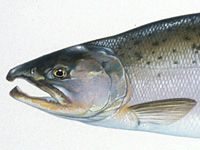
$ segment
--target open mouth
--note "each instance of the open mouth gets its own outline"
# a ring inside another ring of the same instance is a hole
[[[55,109],[59,107],[57,106],[62,106],[57,100],[51,97],[39,97],[31,96],[25,93],[17,86],[10,91],[10,95],[15,99],[21,102],[25,103],[34,107],[47,110],[51,111],[52,110],[57,110]]]
[[[21,78],[24,79],[30,83],[48,94],[50,96],[45,97],[41,97],[31,96],[25,93],[17,86],[10,91],[10,95],[15,99],[22,102],[37,108],[53,111],[52,110],[56,111],[54,110],[62,109],[60,110],[66,109],[66,107],[70,106],[71,102],[69,97],[67,96],[62,92],[58,89],[53,86],[42,80],[36,81],[38,80],[34,80],[32,77],[20,76],[14,76],[14,74],[12,74],[12,71],[10,71],[7,76],[7,80],[9,81],[13,81],[17,78]]]
[[[29,105],[31,106],[47,112],[58,116],[72,118],[79,118],[79,115],[83,115],[86,111],[85,107],[87,107],[83,104],[80,104],[80,105],[74,102],[72,102],[72,97],[67,95],[69,94],[63,94],[66,93],[57,87],[55,87],[46,81],[44,80],[35,80],[34,78],[22,75],[18,75],[13,73],[12,70],[11,70],[6,77],[8,81],[13,81],[17,78],[23,79],[43,91],[49,95],[44,97],[31,96],[22,91],[18,86],[14,87],[10,92],[10,96],[19,101]]]
[[[15,87],[10,91],[10,95],[14,98],[21,101],[30,101],[34,100],[41,101],[45,101],[51,103],[55,103],[59,104],[59,101],[54,98],[49,96],[50,97],[41,97],[31,96],[25,93],[17,86]]]

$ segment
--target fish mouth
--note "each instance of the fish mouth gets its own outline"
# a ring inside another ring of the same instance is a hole
[[[16,79],[22,79],[28,82],[48,94],[49,96],[45,97],[41,97],[31,96],[22,91],[18,86],[14,87],[10,92],[10,96],[19,101],[26,104],[44,111],[51,114],[62,117],[70,119],[76,119],[83,120],[80,118],[84,118],[85,114],[91,106],[83,103],[77,102],[73,99],[73,95],[70,95],[70,93],[66,91],[63,91],[62,88],[56,87],[58,86],[53,86],[53,84],[47,82],[44,78],[45,77],[34,77],[27,75],[22,71],[22,73],[18,73],[21,72],[17,70],[21,69],[16,67],[16,68],[10,70],[5,78],[9,81],[13,81]],[[86,118],[88,118],[87,115]]]
[[[45,106],[47,108],[51,105],[52,107],[52,103],[54,105],[59,105],[59,102],[55,99],[51,97],[39,97],[31,96],[25,93],[17,86],[13,88],[10,92],[10,96],[19,101],[30,105],[36,107],[40,108],[41,106],[41,108]]]
[[[49,94],[50,96],[45,97],[41,97],[31,96],[22,91],[18,86],[14,87],[10,92],[10,96],[19,101],[25,103],[34,107],[48,111],[63,111],[67,109],[67,107],[70,107],[71,105],[71,101],[69,96],[67,96],[62,92],[61,91],[50,84],[42,80],[34,80],[33,78],[24,76],[20,76],[16,78],[20,78],[24,79],[33,85],[45,92]],[[7,78],[9,81],[13,81],[15,79],[10,80]]]

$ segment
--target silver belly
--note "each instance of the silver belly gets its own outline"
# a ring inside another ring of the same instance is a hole
[[[133,88],[133,97],[129,104],[134,105],[146,102],[174,98],[188,98],[196,100],[197,104],[186,116],[172,124],[164,126],[143,124],[138,127],[138,131],[139,130],[149,131],[182,136],[200,137],[200,68],[177,68],[167,69],[163,68],[161,69],[135,68],[131,68],[134,72],[128,76],[130,76]]]

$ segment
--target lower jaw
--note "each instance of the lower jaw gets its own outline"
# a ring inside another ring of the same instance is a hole
[[[19,87],[17,87],[13,88],[10,92],[10,95],[15,99],[21,102],[25,103],[34,107],[35,107],[45,110],[49,110],[54,111],[60,109],[60,107],[64,107],[63,106],[59,104],[56,100],[50,97],[46,98],[40,97],[33,97],[28,95],[22,91],[21,91]]]
[[[67,105],[62,105],[59,101],[54,99],[55,98],[49,97],[34,97],[27,95],[27,94],[20,90],[20,88],[16,86],[17,87],[13,88],[10,92],[10,95],[15,99],[19,101],[29,105],[33,107],[37,108],[52,114],[65,116],[65,115],[70,117],[71,116],[78,116],[82,114],[84,114],[86,109],[77,105],[73,104]]]

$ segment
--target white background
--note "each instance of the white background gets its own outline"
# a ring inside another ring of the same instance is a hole
[[[200,0],[194,0],[120,0],[62,0],[64,1],[56,0],[0,0],[0,150],[200,150],[200,139],[177,137],[149,133],[111,129],[91,126],[76,122],[55,117],[12,99],[8,94],[11,89],[17,84],[28,93],[35,95],[39,95],[43,93],[24,81],[21,80],[10,83],[5,80],[7,72],[13,67],[19,64],[56,50],[76,44],[116,34],[153,21],[174,16],[198,12],[200,11]]]

